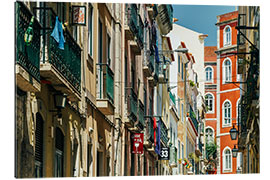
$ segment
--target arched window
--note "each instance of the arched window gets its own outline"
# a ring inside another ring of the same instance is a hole
[[[208,144],[212,142],[214,142],[214,132],[213,128],[209,127],[207,127],[205,131],[206,143]]]
[[[231,81],[231,74],[232,72],[231,61],[228,57],[223,63],[223,83],[230,81]]]
[[[231,103],[228,101],[226,101],[223,105],[223,124],[226,125],[231,125]]]
[[[206,81],[208,82],[212,82],[213,78],[213,69],[210,67],[206,67],[205,71],[206,75]]]
[[[64,155],[64,136],[61,130],[57,126],[56,130],[55,151],[55,162],[54,160],[55,165],[54,170],[55,168],[55,177],[62,177],[64,176],[63,171],[64,165],[63,167]]]
[[[232,169],[232,155],[231,151],[229,147],[228,147],[224,149],[223,154],[223,171],[231,171]]]
[[[223,41],[224,44],[222,45],[227,46],[231,45],[231,27],[230,26],[226,26],[224,29],[223,33],[224,43]]]
[[[237,100],[236,113],[237,111],[237,125],[238,123],[241,124],[241,111],[240,98]]]
[[[208,111],[206,112],[211,113],[214,111],[214,99],[212,94],[206,94],[205,99],[206,106],[208,109]]]

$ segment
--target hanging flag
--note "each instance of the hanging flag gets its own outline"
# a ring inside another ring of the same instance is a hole
[[[159,156],[160,153],[160,148],[161,150],[160,143],[160,132],[161,124],[161,120],[159,120],[158,122],[157,133],[157,138],[156,139],[157,143],[156,141],[155,151]]]
[[[34,16],[33,15],[30,21],[29,25],[24,35],[24,40],[27,46],[29,46],[31,44],[33,37],[34,34],[33,29],[34,20]]]
[[[156,119],[157,118],[153,117],[153,121],[154,121],[153,125],[154,137],[154,148],[156,145],[156,127],[157,129]]]

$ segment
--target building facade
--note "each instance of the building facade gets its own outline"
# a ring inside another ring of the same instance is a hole
[[[237,29],[238,33],[237,40],[237,49],[238,57],[237,61],[238,65],[237,73],[240,77],[242,84],[240,84],[241,90],[241,96],[240,101],[238,127],[238,149],[239,153],[242,153],[241,166],[239,169],[239,173],[260,173],[260,118],[260,99],[259,101],[260,93],[259,91],[260,87],[260,17],[260,7],[256,6],[239,6],[238,9],[239,13],[238,18],[238,24]],[[239,155],[238,153],[237,159]]]
[[[217,111],[217,135],[216,137],[218,150],[217,151],[218,160],[217,173],[219,174],[236,173],[237,166],[241,166],[237,162],[236,158],[232,157],[232,150],[237,143],[237,140],[231,140],[229,131],[232,127],[237,125],[237,117],[240,94],[239,81],[239,77],[237,74],[237,57],[235,53],[237,49],[237,33],[236,26],[237,26],[238,11],[233,12],[217,16],[217,24],[216,22],[218,36],[217,43],[217,79],[219,80],[217,86],[217,99],[216,104],[218,108]]]

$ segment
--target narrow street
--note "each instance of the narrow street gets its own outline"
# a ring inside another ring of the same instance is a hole
[[[221,13],[213,16],[216,20],[203,26],[182,15],[183,11],[196,13],[198,6],[162,4],[127,4],[111,3],[15,1],[15,151],[15,178],[129,176],[185,175],[238,174],[260,173],[260,24],[260,6],[200,7],[202,12],[197,12],[196,17],[205,10],[223,8]],[[196,26],[189,27],[186,22]]]

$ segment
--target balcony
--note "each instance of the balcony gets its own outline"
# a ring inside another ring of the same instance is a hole
[[[161,33],[162,35],[166,35],[172,30],[173,18],[173,10],[172,5],[158,5],[158,12],[157,19],[158,23],[160,26]]]
[[[140,100],[139,101],[139,108],[138,115],[139,121],[138,126],[139,126],[141,130],[143,130],[145,125],[144,114],[144,106]]]
[[[198,122],[196,118],[196,116],[191,106],[190,107],[189,115],[192,123],[193,124],[196,131],[197,134],[198,132]]]
[[[37,92],[41,90],[40,79],[40,34],[41,26],[35,18],[33,24],[33,38],[31,43],[27,46],[24,40],[24,35],[30,23],[31,19],[33,15],[24,4],[20,2],[16,2],[16,11],[15,15],[16,19],[15,33],[16,33],[15,47],[16,69],[16,85],[24,91]]]
[[[137,5],[135,4],[126,4],[125,17],[126,17],[125,26],[125,36],[127,40],[131,40],[131,44],[130,44],[132,49],[135,54],[141,54],[141,50],[143,49],[144,29],[144,25],[140,15],[138,14],[137,9]]]
[[[167,144],[169,139],[168,136],[167,128],[165,124],[164,123],[161,118],[159,119],[161,122],[161,127],[160,131],[161,129],[160,133],[161,131],[160,138],[162,142],[163,142],[166,147]]]
[[[137,22],[138,21],[137,16],[138,16],[137,9],[137,5],[135,4],[126,4],[125,9],[125,35],[126,39],[131,40],[135,39],[134,38],[134,35],[138,33],[138,29]]]
[[[137,108],[138,108],[137,105],[137,96],[134,91],[133,89],[129,88],[130,89],[126,89],[126,98],[128,113],[127,111],[129,120],[126,122],[127,126],[133,128],[134,126],[135,121],[136,123],[137,117],[137,113],[138,115]]]
[[[152,55],[149,54],[151,53],[147,53],[146,58],[143,65],[143,71],[146,77],[150,77],[154,71],[154,56]]]
[[[96,103],[97,107],[103,114],[108,115],[113,115],[114,113],[114,74],[110,68],[109,65],[105,64],[96,64],[97,72],[96,70],[97,84],[96,99],[97,97]]]
[[[57,42],[55,40],[51,35],[52,32],[55,26],[56,14],[52,8],[35,8],[36,14],[40,15],[41,22],[43,23],[43,27],[46,32],[43,37],[42,60],[40,64],[40,70],[41,76],[49,82],[55,89],[64,93],[68,94],[68,98],[72,101],[76,101],[80,99],[81,83],[81,48],[73,38],[67,28],[63,28],[63,33],[65,41],[64,46],[64,50],[60,49]],[[59,19],[60,23],[62,21]]]

